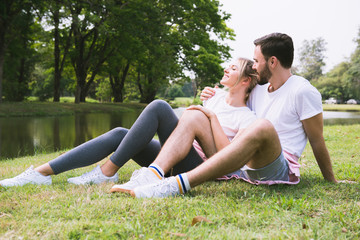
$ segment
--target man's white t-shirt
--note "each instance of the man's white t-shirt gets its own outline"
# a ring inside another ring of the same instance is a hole
[[[312,117],[322,112],[322,104],[321,95],[316,88],[311,85],[309,81],[299,76],[292,75],[279,89],[270,93],[268,91],[269,84],[261,85],[263,86],[257,85],[252,91],[249,98],[248,105],[251,110],[255,112],[256,117],[269,120],[274,126],[278,134],[283,150],[284,150],[298,158],[300,157],[307,143],[307,137],[301,121]]]
[[[208,108],[215,113],[226,135],[230,141],[234,138],[239,129],[243,129],[247,127],[251,124],[257,119],[255,113],[247,107],[234,107],[226,103],[225,99],[227,92],[221,89],[216,89],[215,95],[203,103],[204,107]]]

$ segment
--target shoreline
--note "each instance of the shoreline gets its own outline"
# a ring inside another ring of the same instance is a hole
[[[51,116],[59,116],[72,115],[76,113],[94,113],[129,112],[145,108],[147,104],[134,102],[120,103],[94,103],[94,102],[75,104],[76,103],[62,102],[58,103],[50,102],[5,102],[0,104],[0,118],[13,117],[18,117]],[[335,105],[323,104],[323,110],[326,111],[354,112],[360,112],[360,105],[334,104]]]

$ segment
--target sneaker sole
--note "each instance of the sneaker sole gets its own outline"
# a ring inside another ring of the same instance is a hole
[[[129,193],[133,190],[128,189],[116,188],[111,188],[110,191],[110,193],[120,192],[125,193]]]

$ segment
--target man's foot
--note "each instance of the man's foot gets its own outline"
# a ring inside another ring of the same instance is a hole
[[[33,165],[25,171],[17,176],[13,178],[5,179],[0,181],[0,185],[5,187],[16,186],[22,186],[26,184],[46,185],[50,185],[52,182],[51,176],[45,176],[38,172],[33,169]]]
[[[105,176],[102,172],[100,167],[99,164],[96,168],[91,171],[84,174],[78,177],[69,178],[67,181],[70,183],[78,185],[93,184],[99,184],[105,182],[114,182],[118,181],[118,175],[117,173],[110,177]]]
[[[186,193],[187,191],[183,180],[180,174],[174,177],[174,176],[164,179],[164,180],[157,183],[138,187],[129,192],[133,197],[140,198],[162,198],[164,197],[173,196]],[[187,187],[190,188],[190,186]]]
[[[130,193],[130,191],[137,187],[142,186],[148,184],[155,183],[160,181],[164,178],[163,177],[155,172],[151,169],[150,168],[142,167],[141,169],[137,170],[134,171],[129,181],[126,183],[119,185],[114,185],[110,190],[110,192],[121,192]]]

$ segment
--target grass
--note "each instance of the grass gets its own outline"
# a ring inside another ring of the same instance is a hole
[[[357,184],[332,184],[324,181],[309,146],[307,146],[300,160],[302,177],[300,184],[293,186],[280,185],[276,186],[254,186],[238,180],[222,182],[212,181],[195,188],[184,196],[161,199],[134,199],[124,194],[108,194],[111,184],[83,186],[75,186],[65,183],[68,177],[76,176],[92,169],[94,166],[73,170],[53,177],[53,184],[49,186],[28,186],[8,188],[0,188],[0,239],[360,239],[360,125],[350,125],[346,126],[325,126],[324,135],[332,158],[334,171],[337,179],[357,181]],[[30,165],[38,165],[54,158],[61,153],[52,153],[0,161],[0,178],[11,177],[21,172]],[[133,170],[139,167],[131,160],[119,172],[119,182],[124,182],[129,179]],[[192,226],[192,219],[197,216],[205,217],[209,222],[204,221]]]
[[[360,110],[360,104],[355,105],[349,104],[323,104],[323,110],[326,111],[346,111],[359,112]]]

